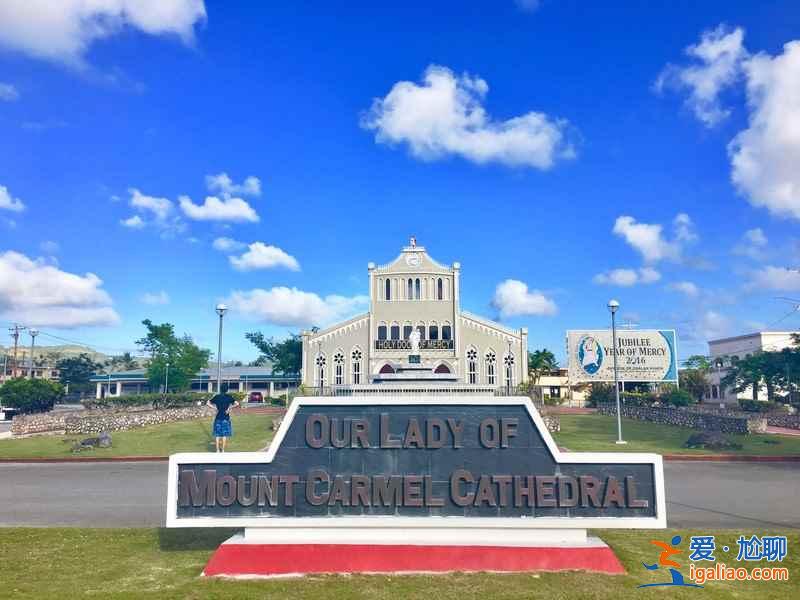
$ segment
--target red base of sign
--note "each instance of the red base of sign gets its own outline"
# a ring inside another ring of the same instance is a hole
[[[483,571],[506,572],[581,570],[610,574],[623,574],[625,570],[609,546],[582,547],[413,546],[409,545],[283,544],[225,543],[218,548],[206,566],[203,575],[208,576],[281,576],[301,574],[342,573],[393,573],[470,572]]]

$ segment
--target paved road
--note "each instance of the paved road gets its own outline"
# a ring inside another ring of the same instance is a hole
[[[63,463],[59,464],[0,464],[0,526],[158,526],[164,523],[167,463]],[[800,463],[669,463],[665,465],[669,526],[704,529],[727,528],[765,529],[779,527],[800,528]]]

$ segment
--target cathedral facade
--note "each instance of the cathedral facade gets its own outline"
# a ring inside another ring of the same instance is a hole
[[[413,239],[390,264],[378,266],[369,262],[369,312],[321,330],[302,332],[302,383],[308,387],[363,391],[434,389],[474,391],[489,391],[499,388],[511,388],[527,381],[527,329],[512,330],[488,319],[462,311],[460,307],[461,267],[457,262],[448,267],[436,262]]]

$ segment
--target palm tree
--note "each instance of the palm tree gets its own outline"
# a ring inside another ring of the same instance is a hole
[[[529,352],[528,361],[528,368],[534,385],[537,384],[541,376],[558,368],[558,363],[553,353],[546,349]]]

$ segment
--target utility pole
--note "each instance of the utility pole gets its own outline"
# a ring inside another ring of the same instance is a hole
[[[14,341],[13,353],[12,370],[12,378],[16,377],[17,363],[18,343],[20,332],[26,329],[25,327],[17,324],[8,329]]]
[[[32,380],[34,377],[34,356],[35,338],[39,333],[39,331],[35,329],[30,329],[29,333],[31,337],[30,356],[30,363],[29,378]]]

